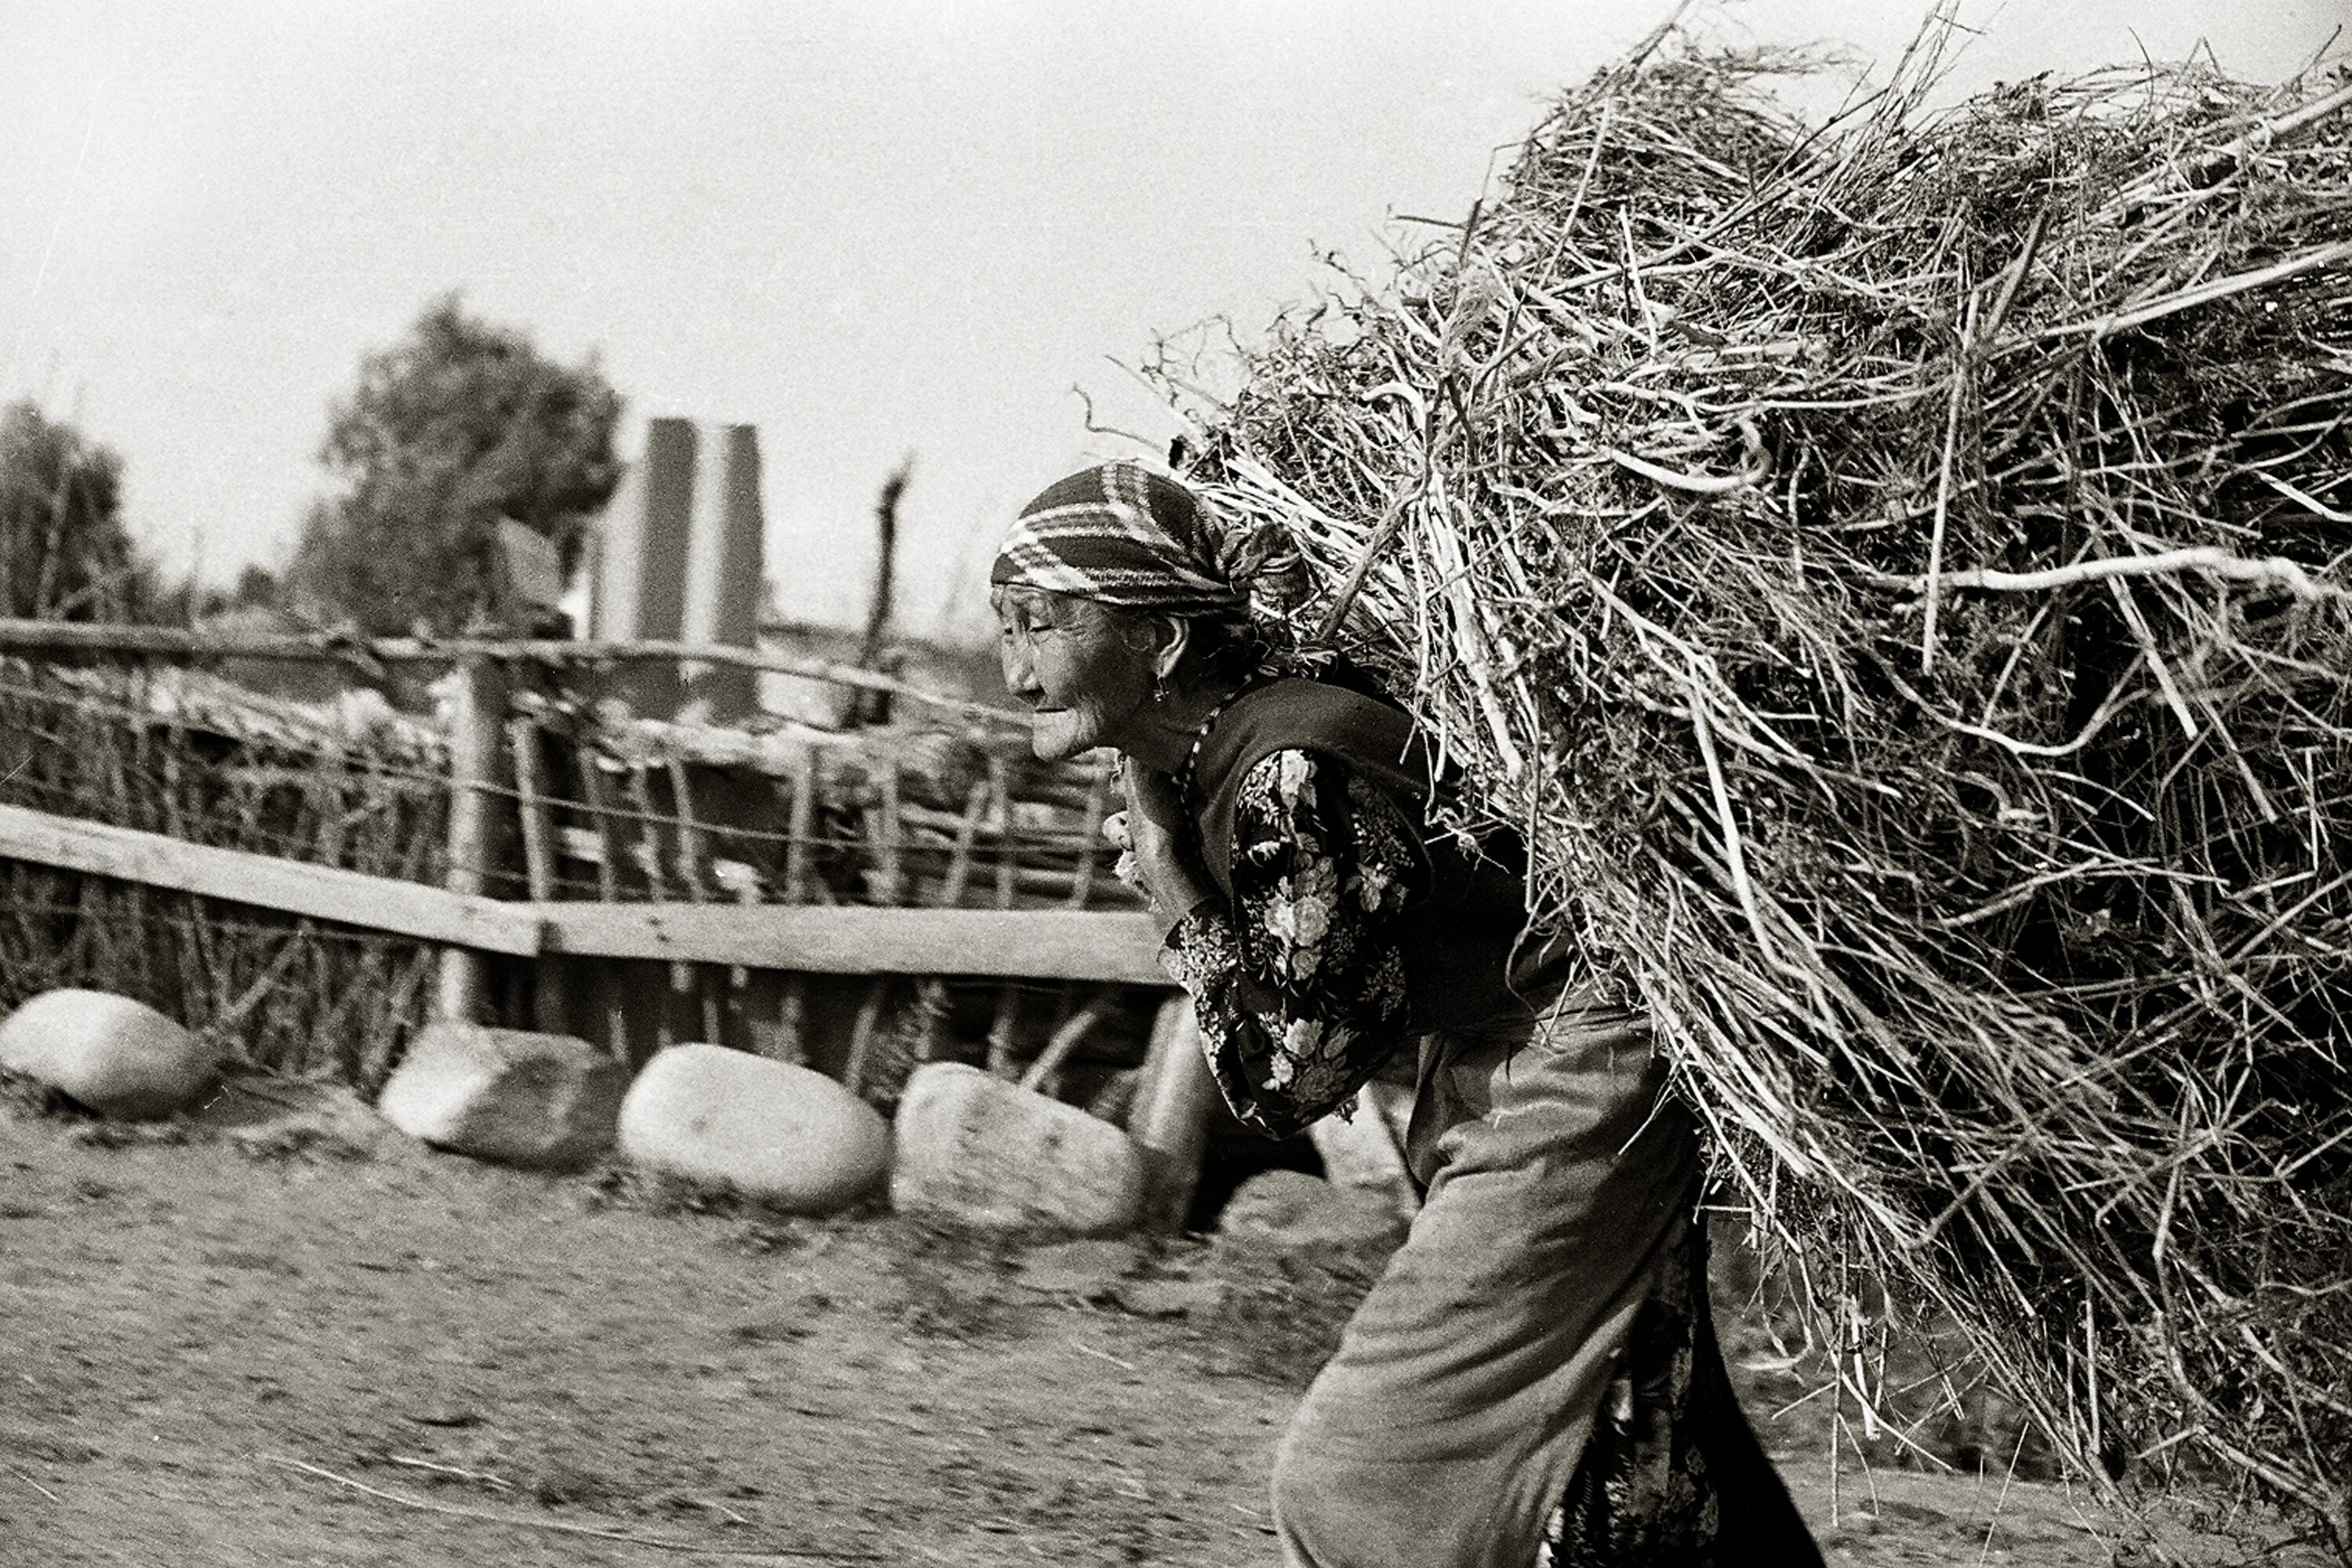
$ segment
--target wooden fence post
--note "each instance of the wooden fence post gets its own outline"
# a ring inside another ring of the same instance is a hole
[[[490,795],[497,786],[503,734],[504,687],[487,659],[469,658],[457,665],[447,679],[450,775],[446,886],[454,892],[481,896],[489,889],[498,841]],[[440,955],[436,1016],[445,1021],[482,1022],[488,1003],[484,957],[480,953],[452,946]]]
[[[540,730],[532,719],[519,715],[509,721],[508,730],[528,889],[533,902],[552,902],[558,895],[553,819],[542,775]],[[532,964],[532,1025],[541,1033],[563,1033],[566,1018],[560,961],[542,956]]]
[[[1145,1154],[1146,1184],[1142,1224],[1153,1231],[1180,1230],[1189,1211],[1205,1149],[1209,1114],[1217,1091],[1204,1058],[1192,997],[1181,990],[1168,998],[1158,1011],[1129,1121],[1129,1135]]]

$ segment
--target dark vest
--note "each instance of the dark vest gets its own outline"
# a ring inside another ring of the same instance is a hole
[[[1524,901],[1524,854],[1516,836],[1497,830],[1473,847],[1450,833],[1424,834],[1421,850],[1427,872],[1423,890],[1402,916],[1401,944],[1412,1028],[1419,1033],[1504,1022],[1546,1008],[1559,993],[1569,967],[1561,943],[1528,931]],[[1333,758],[1391,795],[1411,822],[1424,822],[1433,794],[1427,745],[1409,715],[1391,705],[1345,689],[1308,679],[1283,679],[1245,690],[1218,717],[1202,742],[1194,769],[1191,802],[1209,872],[1230,904],[1234,809],[1240,783],[1251,767],[1273,752],[1297,749]]]

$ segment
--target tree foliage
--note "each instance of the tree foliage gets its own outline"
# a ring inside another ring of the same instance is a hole
[[[471,316],[454,293],[429,306],[403,342],[365,360],[355,392],[335,405],[320,458],[340,483],[337,492],[313,505],[290,574],[297,599],[310,614],[379,633],[399,633],[420,622],[444,633],[462,629],[487,602],[498,522],[510,517],[552,540],[570,560],[592,516],[608,500],[621,472],[612,442],[621,404],[592,358],[573,366],[541,355],[525,333]]]
[[[112,450],[86,439],[69,425],[49,418],[28,400],[0,410],[0,613],[12,617],[91,621],[138,616],[152,595],[152,573],[142,562],[119,513],[122,461]]]

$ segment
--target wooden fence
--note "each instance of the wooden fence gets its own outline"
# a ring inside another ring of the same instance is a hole
[[[882,677],[737,651],[651,646],[239,637],[131,628],[0,623],[0,645],[42,656],[0,658],[0,1005],[56,984],[87,984],[137,995],[226,1038],[255,1065],[376,1085],[420,1021],[436,1010],[584,1036],[633,1060],[677,1038],[709,1038],[820,1066],[886,1101],[914,1062],[960,1056],[1010,1070],[1084,1008],[1104,1020],[1098,1045],[1065,1067],[1074,1099],[1101,1093],[1140,1052],[1163,982],[1151,926],[1111,869],[1098,830],[1111,783],[1099,765],[1034,763],[1018,720]],[[690,652],[844,679],[889,698],[906,721],[864,731],[717,730],[635,719],[596,696],[599,668]],[[428,723],[366,700],[323,705],[273,701],[196,668],[219,658],[336,659],[366,667],[447,663],[441,715]]]

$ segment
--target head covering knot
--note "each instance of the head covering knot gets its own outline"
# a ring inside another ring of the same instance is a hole
[[[1129,458],[1099,464],[1061,479],[1027,503],[1001,546],[992,572],[992,584],[1031,587],[1122,607],[1181,614],[1245,615],[1254,590],[1287,593],[1304,570],[1295,547],[1281,529],[1270,523],[1242,531],[1227,527],[1183,484]]]

